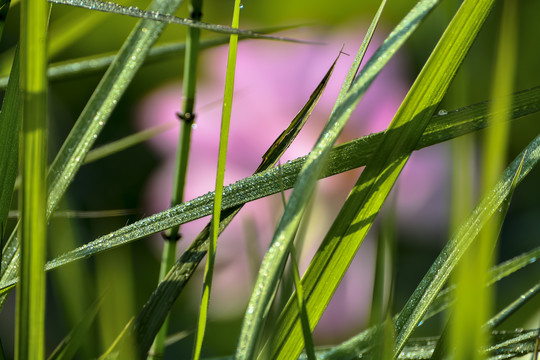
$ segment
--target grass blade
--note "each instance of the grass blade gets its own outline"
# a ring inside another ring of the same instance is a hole
[[[209,193],[179,206],[154,215],[99,238],[83,246],[49,261],[46,266],[48,270],[79,259],[91,256],[100,252],[169,228],[210,214],[209,207],[213,201],[213,193]],[[303,165],[305,156],[274,169],[270,169],[239,181],[224,188],[223,208],[227,209],[267,196],[292,188]],[[485,128],[490,125],[489,102],[484,102],[449,112],[445,115],[435,115],[415,148],[419,149]],[[383,134],[382,132],[360,138],[338,146],[331,152],[327,167],[321,178],[333,175],[365,165],[381,142]],[[540,86],[516,93],[513,97],[512,119],[540,111]],[[16,253],[16,243],[11,236],[4,249],[3,269],[8,268],[9,260],[13,258],[6,255]],[[17,272],[10,271],[3,274],[0,284],[0,293],[16,282]],[[15,267],[10,265],[8,270]]]
[[[302,41],[283,37],[262,34],[251,31],[236,29],[226,26],[213,24],[209,24],[191,19],[181,18],[171,15],[165,14],[169,11],[158,10],[148,11],[144,11],[132,6],[130,7],[125,7],[113,2],[106,2],[98,0],[47,0],[52,3],[61,4],[84,8],[91,10],[130,16],[158,22],[169,23],[187,26],[214,32],[232,35],[242,35],[254,38],[302,43]]]
[[[205,332],[209,305],[210,292],[212,284],[213,275],[220,221],[226,160],[233,99],[238,41],[238,35],[231,35],[229,46],[227,64],[224,96],[222,114],[217,171],[215,186],[215,193],[210,230],[210,234],[208,254],[204,277],[203,291],[198,324],[198,329],[195,340],[193,359],[198,360],[200,357],[202,349],[202,344]],[[240,7],[241,0],[235,0],[232,24],[232,28],[239,28]]]
[[[540,155],[540,136],[537,136],[527,147],[507,168],[503,175],[492,190],[482,200],[467,220],[460,228],[445,247],[425,276],[400,313],[396,321],[397,337],[396,354],[403,345],[423,317],[426,311],[446,281],[465,250],[472,243],[482,227],[489,219],[492,214],[499,208],[511,191],[514,178],[520,167],[521,161],[523,161],[523,167],[516,180],[517,185],[525,177],[536,163]]]
[[[48,3],[44,0],[26,0],[21,3],[20,87],[22,98],[20,110],[23,116],[20,150],[20,164],[22,184],[19,196],[19,209],[21,209],[21,225],[18,230],[21,241],[20,272],[22,277],[17,290],[16,340],[16,359],[43,359],[45,349],[45,274],[44,267],[46,256],[47,226],[46,211],[46,179],[47,159],[46,116],[47,112],[46,43],[48,12]]]

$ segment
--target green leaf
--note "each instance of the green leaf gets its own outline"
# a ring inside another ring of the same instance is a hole
[[[482,227],[503,203],[512,190],[514,178],[520,167],[521,161],[523,161],[523,167],[516,180],[518,184],[536,164],[540,156],[540,136],[538,136],[527,147],[509,166],[495,186],[481,201],[467,220],[459,229],[442,251],[407,302],[396,321],[397,337],[396,353],[400,350],[423,317],[427,310],[446,281],[462,255],[478,234]]]
[[[225,170],[232,109],[238,42],[238,35],[231,35],[229,45],[226,73],[224,97],[223,102],[221,124],[218,160],[215,185],[215,192],[212,214],[207,262],[205,268],[203,288],[198,325],[195,341],[193,359],[199,360],[201,355],[203,339],[205,333],[210,297],[216,253],[217,243],[219,232]],[[240,8],[241,0],[235,0],[232,23],[232,29],[239,28]]]
[[[165,230],[175,225],[179,225],[210,214],[210,207],[213,201],[213,193],[209,193],[173,208],[146,218],[111,233],[49,261],[46,266],[47,270],[81,259],[157,232]],[[239,181],[224,188],[223,208],[228,209],[279,192],[283,189],[291,189],[305,160],[305,156],[273,169],[269,169]],[[484,102],[448,112],[444,115],[435,115],[415,148],[419,149],[485,128],[490,125],[489,102]],[[360,138],[338,146],[331,151],[327,166],[321,178],[341,173],[365,165],[381,141],[383,134],[382,132]],[[540,86],[514,94],[513,98],[512,119],[540,111]],[[16,282],[16,272],[3,273],[0,283],[0,293]],[[17,248],[10,237],[4,251],[4,260],[8,250],[12,255]],[[5,259],[2,264],[7,267],[7,263]],[[11,265],[8,270],[15,268]]]
[[[21,98],[19,111],[22,115],[20,154],[21,187],[19,195],[19,208],[21,212],[21,223],[19,233],[21,254],[19,263],[21,279],[17,289],[16,338],[16,353],[18,359],[43,359],[45,349],[45,274],[44,267],[46,256],[47,233],[46,204],[47,134],[47,89],[46,66],[47,62],[46,51],[46,37],[49,8],[45,0],[22,1],[21,8],[20,64],[20,94]]]
[[[50,3],[61,4],[77,7],[85,8],[91,10],[130,16],[157,22],[169,23],[187,26],[214,32],[235,35],[243,35],[251,38],[255,38],[284,41],[302,43],[306,43],[298,40],[282,37],[262,34],[247,30],[236,29],[226,26],[213,24],[209,24],[191,19],[185,18],[180,18],[172,15],[168,15],[166,10],[159,10],[143,11],[133,6],[125,7],[113,2],[108,2],[97,0],[48,0]]]

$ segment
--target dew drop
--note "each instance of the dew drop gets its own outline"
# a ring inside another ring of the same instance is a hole
[[[438,114],[439,116],[443,116],[448,114],[448,111],[444,109],[440,109],[442,110],[439,110]]]
[[[239,9],[243,9],[244,7],[243,3],[240,3],[239,8]]]
[[[197,129],[197,124],[193,123],[191,126],[191,127],[193,130]]]

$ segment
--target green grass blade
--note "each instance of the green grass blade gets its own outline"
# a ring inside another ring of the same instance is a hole
[[[498,237],[499,225],[504,217],[504,213],[496,213],[492,221],[486,225],[475,242],[468,251],[454,273],[457,286],[453,315],[450,322],[451,346],[453,357],[460,359],[484,359],[485,355],[477,351],[481,348],[489,346],[488,330],[482,326],[491,316],[493,309],[493,298],[494,294],[491,288],[484,286],[488,275],[488,270],[492,265]],[[496,62],[495,74],[492,87],[493,126],[486,130],[481,163],[481,193],[488,191],[495,182],[505,166],[510,130],[506,120],[509,116],[510,100],[507,95],[512,92],[515,70],[517,30],[517,2],[504,2]]]
[[[52,3],[61,4],[84,8],[91,10],[130,16],[153,21],[187,26],[218,33],[222,33],[232,35],[243,35],[251,38],[255,38],[293,42],[302,43],[303,41],[282,37],[262,34],[247,30],[236,29],[226,26],[213,24],[209,24],[191,19],[181,18],[171,15],[167,15],[168,11],[158,10],[148,11],[144,11],[132,6],[130,7],[125,7],[113,2],[106,2],[98,0],[47,0]]]
[[[49,188],[48,213],[51,214],[81,165],[86,155],[104,126],[133,77],[142,64],[151,47],[164,29],[165,24],[144,19],[138,23],[122,47],[115,60],[108,69],[74,126],[51,167],[49,179]],[[164,0],[155,0],[149,8],[153,11],[172,11],[181,4],[181,0],[168,1]]]
[[[422,3],[415,9],[419,11],[408,18],[398,26],[401,32],[393,32],[366,66],[363,72],[351,86],[347,94],[335,108],[317,143],[305,162],[299,175],[289,202],[275,232],[271,245],[263,261],[255,286],[255,290],[252,294],[244,319],[241,333],[235,356],[239,358],[251,358],[255,355],[257,342],[264,323],[271,300],[276,289],[278,280],[283,269],[286,252],[292,241],[293,234],[299,223],[303,211],[311,196],[316,181],[322,170],[330,150],[337,137],[341,132],[356,105],[377,74],[386,63],[393,53],[413,31],[422,19],[432,8],[436,3]],[[286,349],[287,356],[295,357],[301,349],[300,335],[288,337],[278,323],[278,329],[273,333],[282,339],[286,337],[297,349]],[[309,305],[309,293],[306,298],[308,302],[307,310],[310,315],[310,325],[314,327],[321,315],[312,311]],[[364,43],[369,42],[369,32]],[[379,19],[375,17],[374,24]],[[363,52],[361,47],[359,53]]]
[[[48,262],[46,268],[51,269],[82,258],[88,257],[100,252],[169,228],[210,214],[209,208],[213,201],[213,192],[176,207],[146,218],[98,239]],[[277,193],[284,189],[291,189],[306,158],[302,157],[274,169],[270,169],[237,182],[224,188],[223,208],[227,209],[267,196]],[[447,115],[435,115],[415,148],[419,149],[485,128],[490,124],[489,102],[484,102],[453,111],[449,111]],[[331,152],[328,165],[321,177],[330,176],[365,165],[382,140],[383,133],[376,133],[338,146]],[[512,119],[514,119],[540,111],[540,87],[538,87],[516,93],[513,97]],[[12,260],[17,248],[16,243],[11,236],[4,248],[3,269],[15,269],[13,265],[8,266]],[[3,273],[0,283],[0,292],[16,282],[16,272]]]
[[[22,98],[20,111],[23,115],[20,150],[21,190],[19,194],[19,209],[21,209],[21,225],[18,230],[21,241],[20,271],[21,277],[17,293],[16,336],[15,359],[43,359],[45,349],[45,274],[44,267],[46,256],[47,226],[46,210],[47,128],[47,115],[46,42],[48,11],[48,3],[44,0],[28,0],[21,3],[20,89]]]
[[[491,216],[503,203],[511,191],[514,178],[519,169],[521,161],[523,160],[523,167],[516,180],[517,184],[525,177],[536,163],[540,155],[540,135],[530,143],[524,151],[511,163],[493,189],[486,195],[475,209],[472,214],[451,239],[427,273],[399,315],[396,321],[397,337],[396,353],[398,352],[421,320],[430,305],[448,278],[451,272],[456,265],[463,253],[473,241],[483,226]]]
[[[195,340],[193,359],[196,360],[200,359],[206,326],[213,275],[220,221],[226,160],[233,99],[235,72],[236,74],[236,64],[238,40],[238,35],[231,35],[230,39],[227,64],[224,96],[222,114],[217,171],[215,186],[215,193],[210,231],[210,237],[207,261],[204,276],[203,292],[202,297],[198,325],[198,329]],[[232,24],[232,28],[239,28],[240,7],[241,0],[235,0]]]
[[[11,72],[10,79],[0,112],[0,132],[2,139],[0,142],[0,174],[3,174],[0,178],[0,238],[3,239],[7,220],[12,199],[14,186],[18,171],[18,162],[19,132],[21,119],[19,109],[20,109],[19,84],[19,65],[20,59],[17,50]],[[4,241],[0,243],[3,245]]]
[[[49,191],[46,212],[47,216],[51,215],[79,169],[85,157],[101,131],[136,72],[140,67],[150,48],[154,44],[166,24],[148,20],[141,20],[124,44],[117,57],[105,74],[71,131],[52,164],[47,179]],[[4,252],[2,262],[4,270],[1,282],[8,277],[16,277],[17,271],[18,255],[17,251],[18,245],[16,237],[13,233],[6,245],[8,251]],[[181,0],[168,1],[164,0],[155,0],[150,7],[151,10],[160,11],[172,11],[180,4]]]
[[[489,328],[493,328],[498,326],[510,316],[518,310],[526,303],[530,300],[537,294],[540,292],[540,282],[539,282],[524,293],[518,297],[510,304],[500,311],[495,315],[486,323]]]
[[[59,80],[79,78],[85,75],[100,73],[105,70],[112,64],[118,54],[113,52],[111,53],[106,53],[62,61],[50,64],[47,73],[49,82],[59,81]],[[184,54],[186,45],[184,41],[157,45],[152,48],[145,59],[143,64],[149,64],[171,59]],[[204,40],[200,42],[199,49],[207,49],[228,43],[229,37],[220,37],[215,39]],[[257,30],[258,33],[267,34],[293,28],[296,26],[282,26],[276,27],[264,28]],[[0,90],[4,90],[7,87],[9,76],[0,77]],[[239,40],[244,40],[250,38],[243,36],[239,36]]]
[[[186,36],[186,50],[184,56],[184,65],[181,114],[177,115],[181,123],[177,148],[171,200],[171,207],[183,203],[189,156],[191,149],[191,135],[196,115],[194,111],[197,75],[197,65],[199,53],[200,29],[189,27]],[[175,262],[177,251],[177,243],[180,237],[180,226],[176,226],[166,231],[163,236],[164,240],[158,283],[164,278]],[[162,359],[165,348],[165,340],[167,335],[169,319],[167,317],[155,339],[149,352],[148,360]],[[192,20],[200,21],[202,14],[202,0],[192,0],[189,6]]]
[[[488,286],[498,281],[531,264],[535,263],[540,256],[540,247],[539,247],[500,264],[490,269],[488,281],[486,285]],[[423,322],[448,308],[454,297],[453,293],[455,289],[455,286],[450,286],[439,293],[422,319]]]

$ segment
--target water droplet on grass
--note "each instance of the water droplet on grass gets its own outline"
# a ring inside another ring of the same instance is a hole
[[[440,109],[442,110],[439,110],[438,114],[439,116],[443,116],[448,114],[448,111],[444,109]]]

